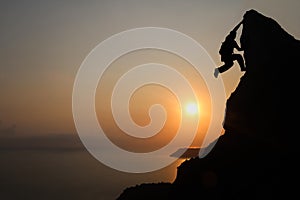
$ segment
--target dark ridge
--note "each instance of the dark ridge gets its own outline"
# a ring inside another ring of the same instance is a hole
[[[131,187],[126,188],[123,192],[118,198],[119,199],[141,199],[145,200],[164,199],[168,199],[169,195],[169,191],[171,186],[171,183],[167,183],[161,182],[163,183],[151,183],[147,184],[145,183]]]
[[[186,159],[192,158],[198,156],[200,149],[200,148],[195,147],[189,148],[181,148],[179,149],[175,152],[170,155],[172,157],[174,157]]]

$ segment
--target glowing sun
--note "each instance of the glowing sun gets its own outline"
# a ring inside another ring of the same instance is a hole
[[[198,107],[196,103],[188,103],[185,108],[185,109],[187,113],[187,114],[192,115],[196,114],[198,111]]]

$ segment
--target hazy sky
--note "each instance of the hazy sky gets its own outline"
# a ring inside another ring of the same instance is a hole
[[[10,1],[1,1],[0,16],[1,35],[0,40],[0,90],[1,94],[0,111],[1,129],[16,124],[16,133],[69,133],[75,131],[73,123],[71,106],[72,98],[72,87],[76,73],[87,54],[100,42],[112,35],[131,28],[150,26],[170,28],[185,33],[203,45],[218,66],[220,64],[218,50],[225,36],[241,19],[246,10],[253,8],[265,15],[272,17],[288,32],[297,38],[300,38],[300,2],[296,0],[292,1],[282,1],[278,0],[268,1],[206,0],[208,1],[190,0],[183,1],[175,0],[130,0],[70,1]],[[227,95],[234,89],[241,74],[238,67],[234,67],[229,71],[223,74]]]
[[[221,43],[230,30],[241,20],[245,11],[253,8],[265,15],[273,18],[289,33],[293,35],[296,39],[300,38],[300,0],[252,0],[246,1],[238,0],[97,0],[84,1],[80,0],[32,0],[22,1],[2,0],[0,8],[0,110],[0,152],[1,162],[0,195],[12,198],[12,195],[22,198],[39,199],[47,197],[51,199],[97,199],[114,199],[126,187],[145,182],[174,181],[176,168],[181,161],[156,172],[143,174],[122,173],[105,166],[92,157],[84,148],[76,133],[72,115],[72,92],[75,76],[81,64],[90,51],[102,41],[119,32],[138,27],[164,27],[179,31],[193,38],[205,48],[217,66],[222,64],[218,52]],[[136,93],[129,109],[138,112],[134,120],[141,125],[147,124],[149,120],[145,107],[138,103],[142,101],[144,105],[149,105],[157,100],[166,105],[172,116],[166,124],[168,128],[163,139],[160,134],[147,144],[134,140],[129,142],[127,137],[121,142],[115,141],[121,147],[140,152],[156,149],[166,144],[173,135],[168,135],[170,130],[176,129],[179,124],[175,109],[176,101],[171,94],[160,93],[163,89],[149,86],[141,93]],[[160,54],[163,58],[149,52],[145,51],[136,53],[129,59],[118,59],[114,65],[123,67],[134,63],[140,59],[159,58],[190,77],[191,82],[196,81],[196,73],[181,68],[186,65],[183,61],[168,54]],[[221,75],[224,80],[227,97],[234,90],[242,74],[236,64],[232,69]],[[209,108],[204,86],[197,89],[205,106]],[[121,70],[110,70],[111,76],[105,76],[114,79],[120,75]],[[99,110],[107,109],[110,101],[97,105]],[[143,94],[151,94],[153,99],[144,99]],[[208,110],[203,109],[199,114],[206,116]],[[106,128],[111,131],[118,128],[110,126]],[[198,128],[205,131],[205,124]],[[121,134],[115,134],[119,139]],[[155,89],[156,94],[150,93]]]

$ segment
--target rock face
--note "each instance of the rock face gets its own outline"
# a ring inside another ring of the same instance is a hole
[[[197,157],[184,162],[178,168],[176,180],[162,191],[164,198],[160,198],[158,191],[155,199],[184,199],[191,196],[202,199],[291,199],[297,192],[297,183],[299,179],[298,155],[296,119],[293,114],[299,107],[295,98],[298,92],[295,69],[300,65],[300,42],[284,30],[276,21],[253,10],[249,10],[244,14],[242,35],[240,41],[242,46],[247,69],[238,86],[227,101],[227,109],[224,126],[226,133],[219,138],[213,150],[204,158],[200,159]],[[139,191],[139,187],[131,188],[131,198],[118,198],[121,199],[134,199],[134,191]],[[157,189],[162,186],[157,183]],[[146,194],[143,199],[148,199]],[[167,193],[168,198],[164,197]]]
[[[296,77],[295,69],[299,66],[300,42],[286,32],[277,22],[270,18],[264,16],[253,10],[249,10],[244,16],[242,36],[240,40],[242,48],[244,48],[244,57],[247,68],[246,74],[242,77],[238,86],[227,102],[227,110],[225,124],[224,128],[228,131],[264,137],[268,140],[272,139],[276,140],[286,138],[287,134],[285,130],[289,128],[285,119],[290,116],[290,111],[298,106],[295,104],[291,104],[296,95],[297,88],[295,83]]]

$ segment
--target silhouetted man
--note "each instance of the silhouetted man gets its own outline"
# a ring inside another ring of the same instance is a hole
[[[242,51],[243,49],[239,47],[239,46],[235,40],[237,30],[242,23],[241,21],[229,34],[230,35],[226,36],[225,41],[223,42],[219,51],[219,53],[221,56],[221,61],[225,62],[223,63],[225,64],[215,69],[214,74],[214,75],[217,79],[219,73],[222,73],[226,71],[232,67],[234,63],[232,62],[236,60],[237,60],[240,66],[242,72],[246,70],[243,58],[240,54],[234,54],[234,49],[237,49],[238,51]]]

